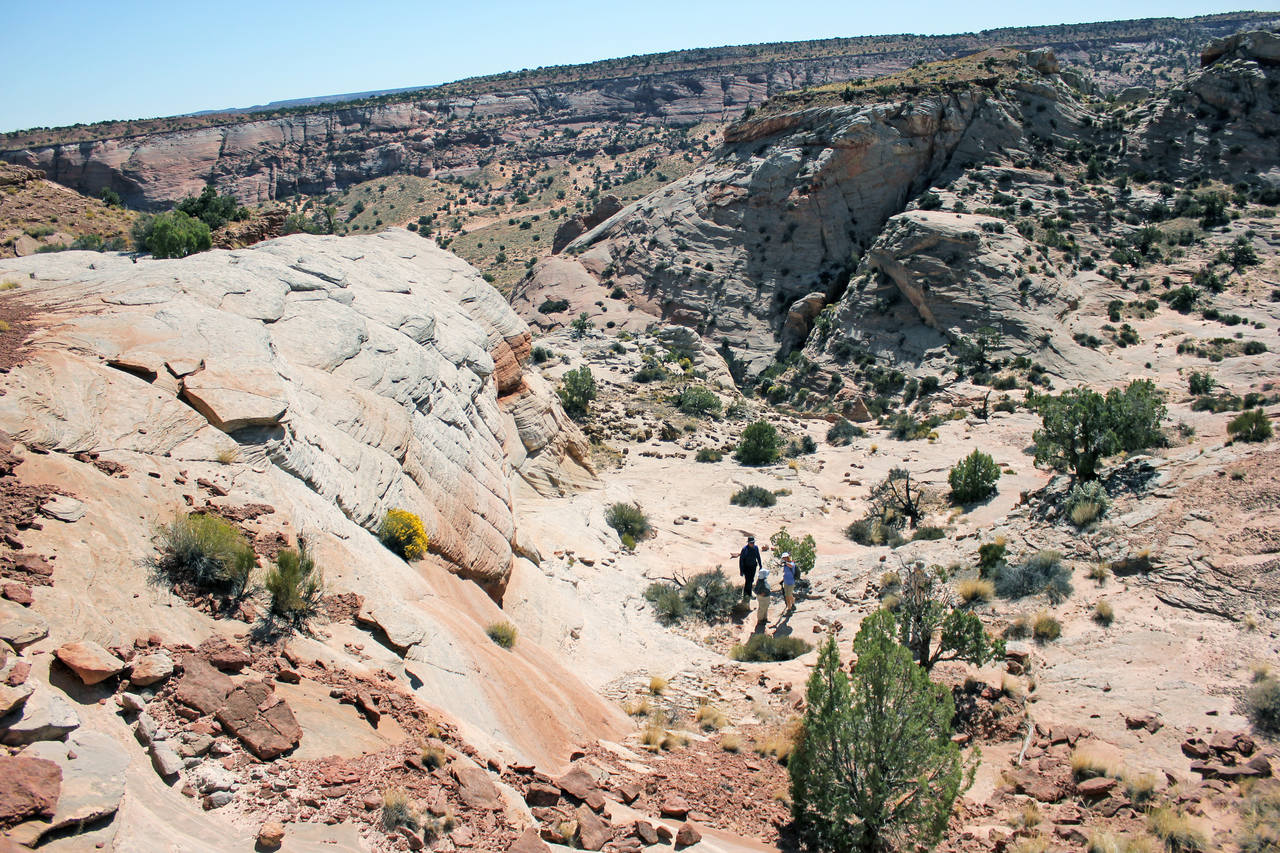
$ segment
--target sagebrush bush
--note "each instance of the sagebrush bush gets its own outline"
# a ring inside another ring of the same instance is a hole
[[[1269,675],[1259,680],[1249,688],[1246,694],[1246,705],[1250,716],[1255,726],[1260,730],[1274,735],[1280,733],[1280,679]]]
[[[887,545],[895,548],[902,544],[906,541],[896,527],[887,524],[878,518],[865,518],[853,522],[845,529],[845,535],[851,540],[859,544],[867,546],[876,546]]]
[[[830,427],[826,435],[826,441],[830,444],[836,446],[848,445],[855,438],[865,436],[866,430],[841,417],[837,422]]]
[[[1003,563],[1007,550],[1007,544],[1003,537],[998,537],[997,539],[979,546],[978,557],[978,565],[984,577],[991,571]]]
[[[722,622],[728,619],[732,607],[739,599],[739,591],[736,585],[731,583],[721,570],[717,569],[712,571],[698,574],[688,579],[681,588],[680,593],[689,611],[711,624]]]
[[[813,647],[802,638],[791,635],[777,636],[762,633],[753,635],[745,644],[735,644],[729,654],[732,659],[745,662],[773,662],[791,660],[810,651]]]
[[[721,570],[718,569],[694,575],[679,586],[661,581],[650,584],[645,593],[645,597],[653,606],[660,621],[670,624],[681,620],[688,616],[695,616],[710,624],[717,624],[728,620],[735,604],[740,600],[740,591],[737,585],[730,582]]]
[[[645,599],[653,606],[657,617],[662,623],[671,624],[678,622],[688,614],[688,607],[681,596],[679,588],[671,584],[663,582],[653,582],[646,590],[644,594]]]
[[[1272,427],[1266,414],[1260,407],[1243,412],[1228,423],[1227,431],[1235,440],[1247,442],[1260,442],[1269,439],[1273,433]]]
[[[487,626],[486,631],[489,638],[496,644],[505,649],[511,649],[515,645],[519,630],[510,621],[498,621]]]
[[[968,504],[984,499],[996,491],[996,483],[1001,475],[1001,470],[990,455],[976,449],[951,469],[948,478],[951,489],[952,500],[958,504]]]
[[[1020,565],[1014,566],[1004,565],[999,567],[995,573],[996,592],[1003,598],[1016,599],[1041,593],[1046,593],[1052,602],[1057,603],[1071,595],[1073,588],[1070,582],[1070,570],[1062,561],[1062,555],[1056,551],[1047,550],[1036,553]]]
[[[1074,483],[1063,504],[1063,511],[1077,528],[1083,528],[1105,514],[1110,505],[1110,498],[1101,482],[1095,480]]]
[[[246,590],[250,574],[256,563],[256,556],[246,537],[232,524],[218,516],[206,512],[178,516],[174,521],[160,528],[157,542],[159,554],[154,559],[154,569],[173,584],[190,584],[200,589],[238,597]]]
[[[777,502],[776,495],[770,490],[760,486],[750,485],[742,488],[730,497],[731,504],[739,506],[767,507],[774,506]]]
[[[702,463],[709,463],[720,462],[723,458],[723,452],[715,448],[701,448],[696,452],[695,461]]]
[[[304,547],[298,550],[283,549],[276,556],[275,565],[265,576],[264,585],[271,598],[269,611],[274,618],[299,629],[318,613],[323,597],[323,573]]]
[[[651,526],[646,514],[638,503],[631,503],[620,502],[610,505],[606,511],[605,519],[607,524],[615,530],[620,536],[629,535],[636,540],[642,539],[651,531]]]
[[[407,510],[395,508],[388,511],[379,526],[378,537],[386,547],[406,561],[417,560],[426,555],[429,545],[429,539],[421,519],[415,514]]]

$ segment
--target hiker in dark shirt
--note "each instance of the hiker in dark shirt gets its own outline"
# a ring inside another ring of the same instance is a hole
[[[739,561],[740,573],[744,579],[743,598],[748,600],[751,595],[757,570],[763,565],[760,551],[755,542],[754,536],[748,535],[746,544],[739,554]]]

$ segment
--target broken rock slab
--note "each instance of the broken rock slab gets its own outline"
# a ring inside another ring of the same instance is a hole
[[[40,506],[40,512],[47,517],[67,523],[73,523],[84,517],[86,510],[83,502],[70,497],[59,495],[46,502]]]
[[[20,651],[25,647],[42,639],[48,635],[48,626],[44,619],[23,606],[4,599],[0,599],[0,640],[7,642],[15,649]]]
[[[273,692],[270,686],[262,682],[252,682],[232,691],[216,714],[217,719],[230,732],[237,736],[252,753],[261,760],[271,760],[293,749],[300,742],[303,732],[287,703]]]
[[[59,661],[72,670],[85,685],[95,685],[119,673],[125,668],[125,663],[96,642],[87,640],[67,643],[59,647],[55,653]]]
[[[50,818],[54,815],[60,794],[62,778],[62,770],[55,762],[26,755],[11,756],[0,756],[0,779],[5,780],[0,786],[0,826],[9,826],[21,821],[37,817]]]
[[[76,731],[64,742],[42,742],[31,747],[22,754],[54,762],[62,771],[62,784],[56,810],[43,835],[64,827],[91,822],[114,814],[119,807],[125,791],[125,775],[130,762],[130,754],[111,737],[100,732]]]
[[[155,684],[168,678],[174,672],[174,663],[171,657],[165,653],[152,653],[136,658],[132,663],[130,680],[133,685],[143,687]]]
[[[81,721],[73,706],[57,691],[42,683],[34,682],[34,689],[21,708],[0,719],[0,742],[11,747],[35,743],[41,741],[59,740],[80,727]]]

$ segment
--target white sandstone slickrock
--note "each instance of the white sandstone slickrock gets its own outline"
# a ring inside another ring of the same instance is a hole
[[[31,355],[9,376],[0,405],[0,425],[18,440],[68,452],[114,449],[189,460],[211,460],[247,449],[300,480],[362,527],[373,528],[388,509],[401,506],[423,517],[435,550],[462,574],[498,593],[510,573],[515,535],[510,474],[519,474],[538,492],[557,492],[592,480],[583,434],[564,415],[550,387],[520,366],[531,350],[527,327],[467,263],[404,230],[357,238],[287,237],[244,250],[208,252],[180,260],[132,262],[124,256],[74,252],[8,261],[5,270],[58,284],[58,300],[32,341]],[[28,290],[40,301],[41,284]]]

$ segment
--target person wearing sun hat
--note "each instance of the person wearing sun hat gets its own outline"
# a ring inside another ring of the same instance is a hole
[[[783,577],[782,579],[785,602],[784,616],[794,612],[795,606],[794,590],[796,581],[797,569],[796,563],[789,552],[784,552],[781,556],[781,561]]]

